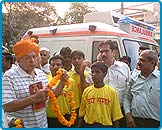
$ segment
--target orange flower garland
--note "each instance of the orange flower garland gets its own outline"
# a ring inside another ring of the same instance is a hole
[[[48,95],[52,103],[53,110],[54,110],[58,119],[60,123],[68,127],[69,127],[74,124],[77,115],[75,111],[75,106],[74,95],[72,91],[68,92],[68,95],[70,99],[70,103],[69,103],[71,110],[71,114],[70,121],[67,121],[63,115],[62,114],[60,110],[60,108],[57,103],[57,99],[55,95],[52,90],[50,90],[48,93]],[[51,86],[54,86],[58,81],[63,73],[63,71],[61,67],[57,72],[57,75],[53,77],[49,84],[48,83],[47,88],[51,89],[53,87]],[[65,83],[65,85],[69,86],[70,84],[69,78]]]
[[[16,126],[16,128],[23,128],[23,125],[22,127],[20,119],[16,119],[14,122]]]

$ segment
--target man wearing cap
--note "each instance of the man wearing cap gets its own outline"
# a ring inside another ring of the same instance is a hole
[[[18,64],[18,66],[12,68],[5,73],[2,82],[2,104],[4,111],[8,113],[9,116],[14,116],[22,119],[24,123],[24,127],[27,128],[47,128],[47,123],[45,106],[37,110],[34,110],[32,106],[36,104],[41,102],[45,102],[47,100],[47,96],[46,96],[49,90],[44,88],[47,85],[48,81],[45,75],[42,70],[35,68],[36,63],[37,61],[37,57],[39,53],[39,46],[36,44],[28,40],[21,40],[14,45],[13,48]],[[43,89],[38,90],[35,94],[32,95],[29,90],[29,87],[34,84],[38,84],[36,83],[41,82],[42,86]],[[61,86],[57,89],[53,90],[56,94],[57,97],[60,93],[63,87]]]
[[[13,58],[12,54],[11,54],[7,52],[3,52],[2,55],[2,72],[3,74],[12,67],[13,62]]]

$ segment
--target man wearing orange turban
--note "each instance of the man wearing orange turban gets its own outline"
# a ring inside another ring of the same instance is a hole
[[[18,42],[13,46],[13,50],[17,59],[21,58],[22,57],[31,52],[35,52],[38,56],[39,52],[39,48],[38,44],[32,42],[32,41],[25,39],[23,40],[21,40]]]
[[[47,94],[49,90],[45,89],[46,84],[47,85],[48,81],[45,74],[42,70],[35,68],[35,67],[37,63],[37,58],[39,54],[39,46],[35,43],[28,39],[29,40],[25,39],[19,41],[13,46],[13,50],[18,61],[18,65],[5,72],[2,83],[3,88],[2,97],[2,103],[4,111],[6,111],[9,116],[11,115],[22,119],[24,123],[24,127],[27,128],[47,128],[47,123],[45,106],[37,111],[36,112],[32,106],[38,103],[45,102],[47,99]],[[33,95],[31,91],[34,84],[39,85],[40,85],[39,88],[43,88],[39,90],[34,94]]]
[[[45,105],[41,105],[47,100],[47,93],[50,91],[44,87],[47,86],[48,82],[47,78],[44,72],[36,67],[38,57],[39,53],[39,46],[35,43],[34,43],[29,39],[25,39],[18,42],[13,46],[13,50],[18,61],[18,65],[15,67],[13,67],[4,73],[3,79],[2,82],[2,103],[4,111],[10,116],[12,116],[23,119],[22,120],[25,128],[47,128],[48,126],[47,122]],[[55,94],[59,95],[61,92],[64,86],[62,85],[65,84],[60,82],[61,85],[57,87],[57,88],[53,90]],[[38,91],[37,92],[33,94],[33,87],[37,85],[38,87]],[[36,109],[32,106],[37,106],[37,104],[39,104],[42,103]]]

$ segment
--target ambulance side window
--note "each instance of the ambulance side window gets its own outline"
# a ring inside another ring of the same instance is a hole
[[[130,57],[131,59],[131,69],[133,70],[135,68],[139,55],[138,53],[140,45],[139,44],[137,41],[129,40],[123,40],[124,44],[124,47],[126,51],[126,55]]]
[[[115,59],[118,60],[119,60],[120,57],[119,50],[117,43],[117,41],[114,41],[114,44],[116,44],[116,48],[117,46],[116,51]]]
[[[97,61],[97,56],[99,52],[98,49],[99,44],[103,41],[93,41],[92,46],[92,63],[96,61]],[[113,40],[114,44],[116,44],[117,50],[116,48],[116,52],[115,59],[118,60],[120,56],[119,51],[118,44],[117,46],[117,41]]]
[[[158,50],[158,46],[156,46],[152,44],[144,42],[137,41],[125,39],[122,41],[124,42],[124,46],[126,51],[127,57],[128,55],[131,59],[131,67],[132,71],[134,69],[138,59],[139,55],[141,52],[142,51],[148,49],[153,50],[158,53],[159,52]]]
[[[152,44],[141,42],[139,42],[140,47],[139,50],[140,52],[140,50],[144,50],[148,49],[153,50],[157,53],[159,53],[159,47]]]
[[[92,44],[92,63],[96,61],[97,61],[97,56],[99,52],[98,49],[99,44],[103,41],[94,41]]]

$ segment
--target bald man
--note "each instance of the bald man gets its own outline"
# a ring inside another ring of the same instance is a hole
[[[139,68],[139,73],[136,74],[131,76],[131,80],[129,82],[129,89],[124,98],[123,104],[126,117],[126,121],[127,127],[149,128],[157,127],[156,128],[160,126],[160,73],[161,72],[156,69],[156,65],[158,60],[158,55],[154,52],[151,50],[145,50],[140,53],[140,55],[137,64]]]

